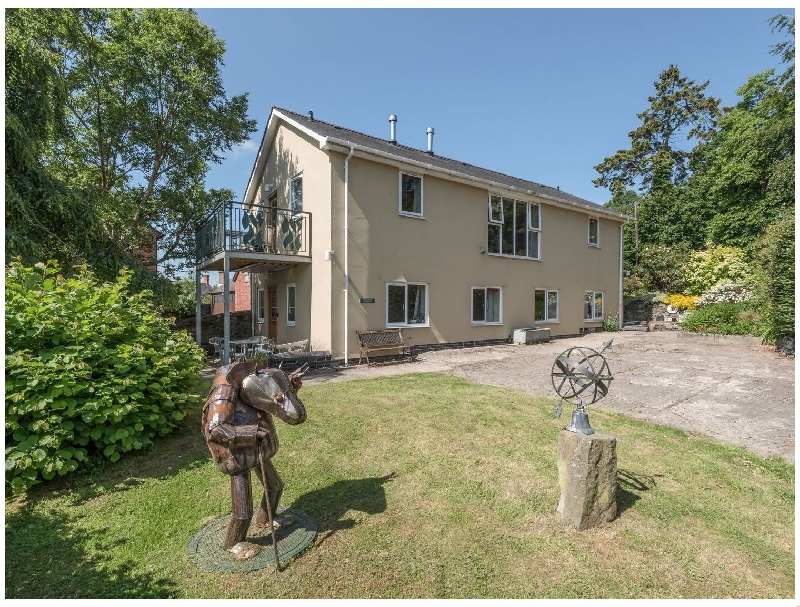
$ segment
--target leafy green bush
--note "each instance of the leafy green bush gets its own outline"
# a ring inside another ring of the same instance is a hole
[[[759,258],[765,275],[764,283],[765,315],[767,327],[767,336],[770,341],[774,341],[783,336],[794,336],[795,332],[795,226],[794,209],[789,209],[781,219],[769,226],[761,242],[762,248]]]
[[[730,283],[747,284],[753,281],[753,271],[748,264],[745,252],[738,247],[726,246],[711,246],[705,250],[692,252],[685,268],[685,277],[686,293],[690,295],[700,295],[719,283]]]
[[[760,317],[757,306],[751,301],[735,303],[713,303],[699,307],[687,315],[681,322],[685,331],[697,333],[708,333],[726,335],[759,335],[761,326]]]
[[[619,323],[618,319],[616,315],[608,314],[603,320],[602,326],[604,331],[610,332],[614,332],[619,331]]]
[[[96,458],[117,461],[122,453],[141,448],[174,429],[192,401],[200,397],[195,392],[203,355],[186,333],[173,332],[173,323],[156,313],[147,291],[130,295],[131,272],[122,271],[114,283],[102,283],[85,268],[65,279],[54,262],[27,267],[16,261],[6,268],[5,298],[6,376],[5,444],[6,448],[6,485],[14,492],[24,491],[36,483],[76,470],[80,463]]]
[[[650,244],[642,249],[638,265],[635,270],[636,275],[640,276],[647,291],[657,291],[671,293],[679,293],[684,292],[685,278],[683,269],[688,261],[689,257],[689,249],[685,243],[674,245]]]

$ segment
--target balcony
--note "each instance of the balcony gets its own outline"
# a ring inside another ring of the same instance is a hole
[[[230,271],[245,270],[257,273],[280,271],[302,263],[311,263],[311,213],[276,207],[229,202],[218,205],[196,232],[196,262],[198,270],[224,270],[224,264],[227,257]]]

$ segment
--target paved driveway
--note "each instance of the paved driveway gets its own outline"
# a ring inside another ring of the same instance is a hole
[[[582,346],[600,350],[604,341],[613,338],[613,347],[604,353],[614,376],[608,397],[594,406],[688,431],[702,433],[727,442],[743,446],[760,456],[780,456],[791,462],[795,462],[794,361],[776,353],[773,348],[758,345],[744,338],[715,339],[667,331],[654,333],[636,332],[602,333],[532,345],[508,345],[422,353],[415,362],[352,367],[330,371],[316,370],[309,374],[306,384],[416,372],[450,373],[480,383],[512,388],[556,398],[549,374],[556,356],[571,346]],[[566,423],[571,407],[565,405],[564,418]]]

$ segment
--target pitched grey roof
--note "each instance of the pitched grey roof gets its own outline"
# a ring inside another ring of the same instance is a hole
[[[577,205],[609,215],[615,215],[625,220],[626,216],[606,207],[570,194],[559,189],[523,179],[518,178],[463,162],[436,155],[429,154],[425,151],[368,135],[281,108],[273,107],[273,111],[278,111],[305,128],[322,136],[342,140],[387,154],[391,154],[400,158],[429,165],[433,167],[519,190],[528,191],[534,194],[561,201],[571,205]]]

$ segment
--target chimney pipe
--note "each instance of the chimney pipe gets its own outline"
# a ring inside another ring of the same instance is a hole
[[[394,144],[398,143],[396,142],[396,130],[397,116],[393,114],[389,116],[390,128],[390,142]]]
[[[313,111],[309,109],[308,114],[309,119],[313,121],[314,119]]]
[[[433,142],[434,128],[432,127],[428,127],[426,133],[427,131],[428,141],[428,148],[427,153],[431,155],[433,155]]]

